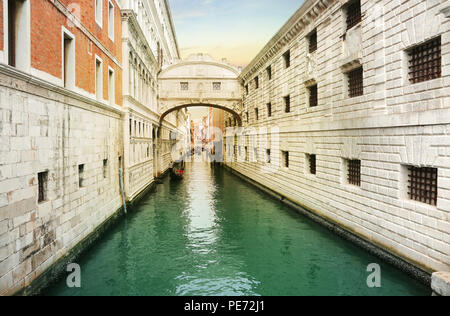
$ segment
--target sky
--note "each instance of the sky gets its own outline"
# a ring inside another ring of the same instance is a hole
[[[225,58],[232,64],[245,67],[278,31],[305,1],[301,0],[169,0],[176,31],[181,57],[185,58],[191,54],[200,53],[206,53],[218,60]]]

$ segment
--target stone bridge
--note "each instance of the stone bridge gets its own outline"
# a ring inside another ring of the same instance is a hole
[[[227,63],[225,60],[218,62],[208,55],[200,54],[195,55],[191,55],[188,59],[169,66],[162,71],[159,76],[159,101],[160,123],[170,113],[177,110],[188,107],[203,106],[218,108],[233,114],[241,126],[242,100],[242,88],[238,80],[239,75],[241,70]]]

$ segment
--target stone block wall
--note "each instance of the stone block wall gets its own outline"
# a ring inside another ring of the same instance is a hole
[[[9,295],[25,287],[78,243],[122,206],[119,183],[119,158],[122,154],[122,125],[120,114],[115,110],[108,109],[86,99],[80,99],[74,94],[62,94],[57,91],[53,91],[42,82],[34,84],[32,79],[28,78],[29,82],[0,73],[0,81],[10,83],[0,85],[0,142],[0,295]],[[42,172],[47,172],[44,201],[38,202],[38,175]]]
[[[345,25],[345,6],[350,2],[342,0],[317,3],[308,0],[271,42],[241,74],[243,85],[248,87],[248,94],[244,92],[244,107],[241,113],[244,130],[257,132],[257,142],[253,143],[249,135],[233,143],[245,154],[245,146],[250,154],[247,162],[243,153],[237,162],[229,158],[227,164],[235,170],[380,246],[429,271],[450,271],[450,19],[443,13],[449,6],[448,1],[377,1],[361,0],[362,22],[347,32]],[[410,83],[408,71],[408,50],[440,35],[442,43],[442,77],[415,84]],[[410,200],[408,196],[408,166],[438,168],[438,197],[436,206]],[[349,99],[347,72],[362,65],[364,95]],[[361,159],[361,187],[347,184],[347,160]],[[318,84],[318,106],[310,108],[308,87]],[[309,53],[309,36],[315,29],[317,33],[318,47],[314,53]],[[311,153],[317,156],[317,174],[310,174],[308,157]],[[263,132],[258,132],[263,127],[270,129],[276,127],[279,132],[270,142]],[[285,113],[285,96],[290,96],[291,113]],[[289,152],[289,167],[284,167],[283,152]],[[258,147],[258,161],[252,163],[253,147]],[[290,52],[290,67],[286,67],[284,53]],[[266,149],[271,149],[271,164],[266,163]],[[267,69],[270,65],[273,79],[268,78]],[[268,115],[268,102],[272,107],[272,117]],[[257,75],[259,88],[254,84]],[[259,110],[257,119],[255,109]]]

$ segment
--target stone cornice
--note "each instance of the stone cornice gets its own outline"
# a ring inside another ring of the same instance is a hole
[[[112,116],[119,117],[125,114],[124,110],[116,106],[111,106],[67,89],[53,84],[49,82],[22,72],[12,67],[6,65],[0,64],[0,86],[6,87],[20,91],[50,100],[76,107],[93,112],[105,114]]]
[[[172,17],[170,6],[168,2],[168,0],[164,0],[169,21],[171,28],[172,33],[174,38],[175,47],[177,52],[177,58],[180,58],[180,55],[178,43],[175,29]]]
[[[53,4],[56,9],[58,10],[82,32],[87,38],[91,41],[106,55],[122,70],[122,65],[120,61],[105,47],[101,41],[96,38],[93,33],[86,28],[76,16],[72,14],[68,8],[59,0],[49,0],[49,2]]]
[[[240,79],[245,82],[251,79],[254,74],[262,67],[266,64],[267,61],[278,53],[283,48],[324,11],[329,5],[338,0],[307,0],[278,32],[242,72],[240,76]]]

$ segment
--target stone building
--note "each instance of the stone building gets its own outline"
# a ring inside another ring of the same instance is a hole
[[[153,161],[161,160],[156,169],[162,174],[167,168],[170,158],[170,136],[178,123],[184,124],[183,113],[179,113],[179,122],[173,114],[160,124],[157,103],[157,75],[160,70],[179,58],[177,45],[167,1],[95,0],[90,1],[18,0],[0,0],[0,238],[0,295],[13,294],[34,284],[38,289],[63,259],[79,251],[106,221],[117,214],[125,202],[130,202],[153,181]],[[124,202],[119,169],[125,168]],[[159,157],[153,158],[155,151]]]
[[[307,0],[239,76],[243,86],[243,107],[239,112],[244,130],[243,136],[228,134],[228,167],[275,192],[291,203],[298,205],[425,271],[450,271],[450,3],[445,0],[429,1]],[[238,125],[230,115],[226,120],[226,126]]]
[[[124,60],[123,93],[124,111],[126,111],[124,122],[125,185],[128,199],[132,199],[153,182],[154,178],[163,172],[171,160],[170,150],[174,140],[171,139],[171,132],[177,128],[177,124],[185,125],[186,117],[186,110],[172,113],[166,117],[160,127],[160,116],[158,112],[158,103],[157,94],[158,84],[157,77],[161,69],[179,60],[178,46],[169,7],[166,1],[135,1],[121,0],[123,37],[122,43]]]

